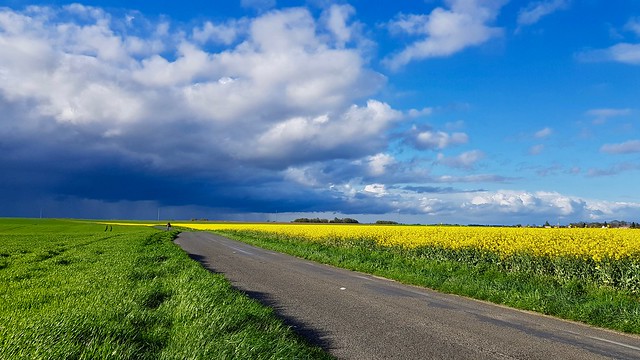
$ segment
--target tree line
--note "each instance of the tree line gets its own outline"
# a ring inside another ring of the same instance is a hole
[[[359,223],[359,221],[355,219],[351,218],[339,218],[335,217],[333,220],[317,218],[299,218],[292,221],[292,222],[297,223],[344,223],[355,224]]]
[[[579,222],[570,224],[571,227],[584,228],[625,228],[640,229],[640,224],[634,222],[628,223],[630,222],[624,221],[615,220],[610,222]]]

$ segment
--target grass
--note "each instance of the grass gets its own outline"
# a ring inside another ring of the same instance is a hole
[[[212,274],[193,261],[171,241],[176,233],[135,226],[112,226],[105,231],[105,225],[61,220],[0,219],[0,359],[326,359],[331,358],[319,348],[310,346],[274,315],[273,311],[237,291],[220,275]]]
[[[257,232],[228,230],[216,233],[261,247],[344,268],[373,274],[410,284],[427,287],[444,292],[456,294],[586,323],[592,325],[640,335],[640,298],[636,292],[609,286],[605,286],[579,278],[564,277],[551,271],[542,271],[548,264],[539,265],[535,263],[517,264],[517,258],[512,262],[502,263],[490,254],[467,250],[457,251],[428,247],[410,249],[377,245],[374,241],[366,240],[310,242],[300,239]]]

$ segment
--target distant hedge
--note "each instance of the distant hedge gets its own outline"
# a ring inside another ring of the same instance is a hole
[[[355,219],[349,218],[337,218],[337,217],[332,220],[317,218],[299,218],[292,221],[292,222],[299,223],[348,223],[355,224],[359,223],[359,221]]]

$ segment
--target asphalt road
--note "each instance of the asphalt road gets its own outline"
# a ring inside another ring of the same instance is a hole
[[[210,271],[224,274],[235,287],[274,309],[276,313],[301,334],[339,359],[599,359],[640,359],[640,337],[622,334],[536,314],[407,285],[368,275],[327,266],[262,249],[205,232],[184,232],[174,241]]]

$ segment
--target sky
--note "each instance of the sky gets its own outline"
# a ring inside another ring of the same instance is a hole
[[[352,217],[364,222],[391,220],[405,223],[530,224],[623,220],[640,222],[640,1],[564,0],[444,0],[352,1],[310,0],[149,1],[93,0],[84,2],[0,0],[0,216],[132,219],[196,219],[258,221],[289,221],[298,217]]]

